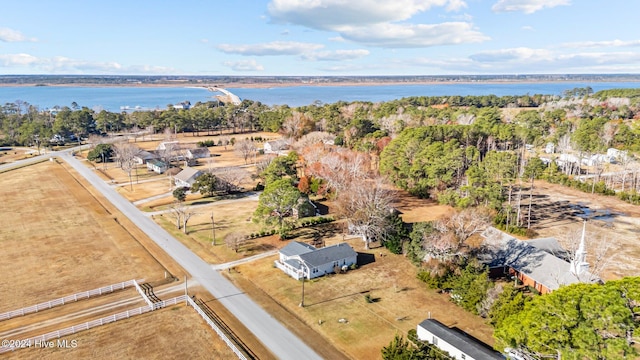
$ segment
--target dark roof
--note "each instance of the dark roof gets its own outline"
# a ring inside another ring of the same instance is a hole
[[[443,341],[453,346],[461,351],[465,354],[475,359],[488,359],[486,360],[497,359],[503,360],[506,358],[496,351],[490,349],[487,345],[459,330],[450,328],[434,319],[426,319],[418,325],[425,329]],[[427,341],[431,342],[431,339],[422,339]]]
[[[312,246],[302,242],[292,241],[287,245],[280,250],[280,253],[288,257],[299,255],[310,252],[316,250],[316,248]]]
[[[302,254],[300,254],[300,258],[309,266],[313,267],[323,265],[331,262],[340,260],[355,256],[357,256],[357,254],[349,244],[345,243],[340,243],[338,244],[326,247]]]
[[[198,156],[203,157],[208,157],[210,154],[209,148],[203,147],[201,148],[188,149],[188,150],[194,157]]]
[[[158,157],[160,156],[154,151],[152,151],[140,150],[136,155],[135,157],[146,160],[159,158]]]
[[[152,159],[146,162],[149,164],[151,164],[160,167],[167,167],[167,163],[164,162],[160,160],[156,159]]]

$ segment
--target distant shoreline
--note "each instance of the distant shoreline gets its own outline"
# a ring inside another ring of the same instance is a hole
[[[592,79],[588,80],[564,79],[508,79],[500,80],[496,79],[469,81],[471,80],[413,81],[346,81],[300,82],[295,81],[273,82],[247,83],[238,82],[228,83],[221,82],[197,84],[186,82],[160,83],[130,83],[126,84],[120,83],[47,83],[40,82],[28,83],[0,83],[0,87],[85,87],[89,88],[100,87],[116,87],[165,88],[178,88],[182,87],[193,88],[201,88],[205,89],[212,87],[227,89],[232,88],[253,88],[298,87],[332,87],[360,86],[415,85],[433,85],[456,84],[510,84],[519,83],[523,84],[532,83],[561,83],[565,82],[569,83],[582,82],[588,83],[615,82],[638,82],[640,87],[640,79],[614,79]]]

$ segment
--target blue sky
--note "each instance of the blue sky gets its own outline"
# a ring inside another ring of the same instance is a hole
[[[640,31],[637,27],[640,1],[634,0],[272,0],[128,0],[88,1],[66,0],[22,0],[5,2],[0,11],[0,74],[100,74],[247,75],[390,75],[640,73]]]

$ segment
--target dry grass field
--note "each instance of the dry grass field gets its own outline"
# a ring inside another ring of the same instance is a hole
[[[450,326],[454,326],[488,343],[492,343],[492,329],[482,318],[471,315],[448,300],[448,296],[427,289],[425,285],[416,278],[417,269],[403,257],[389,254],[386,249],[365,250],[361,239],[352,239],[348,242],[360,253],[371,262],[345,274],[331,275],[305,282],[305,307],[299,307],[302,283],[289,277],[273,266],[275,256],[246,265],[239,266],[228,275],[247,292],[258,299],[254,294],[262,292],[269,296],[262,298],[261,305],[266,308],[275,307],[268,302],[279,304],[295,317],[301,320],[350,357],[356,359],[372,359],[381,358],[380,349],[391,341],[396,333],[404,334],[430,315]],[[375,300],[368,304],[364,297],[368,294]],[[327,241],[328,245],[337,240]],[[346,318],[346,323],[338,322]]]
[[[236,357],[226,345],[217,335],[193,309],[182,304],[148,313],[107,325],[95,328],[65,338],[70,346],[75,339],[76,348],[70,348],[24,349],[3,355],[8,359],[86,359],[91,358],[110,359],[232,359]]]
[[[5,280],[0,283],[0,293],[5,295],[0,303],[0,311],[7,311],[63,296],[135,278],[151,280],[163,278],[165,269],[117,220],[123,216],[106,210],[62,165],[53,162],[46,162],[0,174],[0,195],[4,216],[0,217],[0,243],[3,259],[0,263],[0,272]]]
[[[183,273],[168,257],[155,249],[149,239],[90,188],[85,188],[84,180],[75,178],[64,165],[56,162],[46,162],[0,174],[0,195],[5,215],[0,221],[0,245],[3,249],[0,270],[5,280],[0,282],[0,313],[134,278],[143,278],[156,284],[156,292],[162,300],[171,295],[162,293],[164,278],[165,267],[177,274]],[[227,347],[193,310],[181,306],[151,313],[77,334],[66,339],[77,341],[77,349],[40,349],[22,350],[5,356],[9,358],[169,358],[233,358]],[[24,317],[14,319],[0,324],[0,332],[22,338],[87,321],[102,316],[144,305],[136,290],[128,290],[67,305]],[[232,323],[240,337],[251,339],[251,335],[238,324]],[[257,340],[253,339],[251,344],[260,354],[268,353]],[[87,310],[97,306],[97,310]]]

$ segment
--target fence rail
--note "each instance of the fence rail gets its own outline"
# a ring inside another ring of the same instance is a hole
[[[229,347],[238,357],[239,359],[244,360],[248,360],[245,356],[236,346],[226,335],[213,321],[195,302],[192,298],[188,297],[186,299],[189,305],[191,305],[209,325]]]
[[[122,312],[88,322],[34,337],[16,342],[19,347],[5,346],[0,346],[0,354],[10,351],[18,350],[19,348],[30,347],[44,347],[49,340],[56,339],[82,331],[107,324],[152,311],[153,308],[148,306],[144,306],[135,309]],[[189,297],[182,295],[177,297],[155,303],[154,306],[157,309],[176,304],[184,301]]]
[[[185,301],[199,314],[218,335],[237,356],[241,360],[248,360],[244,353],[240,351],[234,342],[230,340],[227,336],[215,323],[196,303],[192,298],[185,295],[176,297],[154,303],[150,306],[144,306],[122,312],[59,330],[27,339],[18,341],[16,346],[0,346],[0,354],[26,347],[45,347],[50,340],[56,339],[82,331],[88,330],[95,327],[104,325],[169,306]],[[138,285],[134,280],[130,280],[131,284]]]
[[[49,301],[31,306],[16,310],[3,313],[0,314],[0,321],[8,320],[15,317],[22,316],[44,310],[63,305],[70,302],[73,302],[108,293],[127,288],[136,284],[136,280],[129,280],[121,283],[110,285],[96,289],[74,294],[61,298]]]
[[[153,310],[155,309],[154,304],[145,293],[138,284],[138,282],[134,280],[133,283],[136,289],[143,299],[148,305],[151,310]]]

